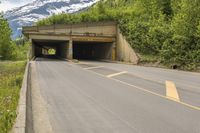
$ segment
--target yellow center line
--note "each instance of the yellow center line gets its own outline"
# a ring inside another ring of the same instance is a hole
[[[171,81],[166,81],[166,96],[169,98],[171,98],[175,100],[180,101],[179,97],[175,84]]]
[[[116,76],[121,75],[127,73],[127,71],[123,71],[121,72],[120,72],[108,75],[106,77],[110,78]]]
[[[168,100],[173,101],[180,104],[193,109],[196,110],[200,111],[200,107],[194,106],[180,101],[176,100],[173,99],[163,95],[150,91],[144,88],[133,85],[126,82],[124,82],[120,80],[112,78],[109,78],[113,80],[121,83],[128,86],[133,87],[144,92],[149,93],[156,96],[163,98]],[[96,72],[87,70],[88,71],[96,74],[102,77],[107,77],[107,76],[100,74]]]
[[[98,66],[94,67],[89,67],[83,69],[88,70],[94,69],[101,68],[104,66]]]

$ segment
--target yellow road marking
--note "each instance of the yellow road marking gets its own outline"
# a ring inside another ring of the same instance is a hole
[[[175,84],[171,81],[166,81],[166,96],[169,98],[171,98],[175,100],[180,101],[179,97]]]
[[[197,107],[183,102],[176,100],[173,99],[160,94],[150,91],[141,87],[136,86],[122,81],[117,79],[113,79],[113,78],[111,79],[121,83],[135,88],[144,92],[146,92],[157,96],[160,97],[167,99],[171,101],[173,101],[186,106],[196,110],[199,110],[200,112],[200,107]]]
[[[164,83],[161,81],[159,81],[155,79],[153,79],[149,77],[145,77],[135,73],[133,74],[132,72],[131,75],[141,78],[147,80],[151,81],[162,84]],[[199,89],[197,86],[193,86],[185,83],[181,83],[181,84],[186,86],[189,87]]]
[[[121,75],[127,73],[127,71],[122,71],[124,72],[120,72],[108,75],[106,77],[110,78],[116,76]]]
[[[98,66],[94,67],[89,67],[83,69],[88,70],[94,69],[101,68],[104,66]]]
[[[157,93],[150,91],[141,87],[136,86],[128,83],[126,82],[124,82],[120,80],[112,78],[109,78],[115,81],[119,82],[125,85],[127,85],[131,87],[133,87],[144,92],[149,93],[156,96],[163,98],[168,100],[173,101],[180,104],[193,109],[196,110],[200,111],[200,107],[194,106],[183,102],[179,101],[173,99]],[[102,77],[107,77],[104,75],[100,74],[96,72],[87,70],[88,71],[96,74]]]

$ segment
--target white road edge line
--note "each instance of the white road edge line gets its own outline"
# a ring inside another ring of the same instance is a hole
[[[108,75],[105,77],[111,78],[115,76],[116,76],[128,73],[127,71],[123,71],[121,72],[120,72]]]
[[[94,69],[101,68],[104,66],[98,66],[94,67],[89,67],[83,69],[88,70]]]

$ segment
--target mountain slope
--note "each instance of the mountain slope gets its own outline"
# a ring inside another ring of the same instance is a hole
[[[99,0],[37,0],[33,2],[21,7],[15,9],[11,11],[7,11],[4,16],[9,22],[11,28],[13,32],[12,38],[15,39],[20,36],[21,36],[22,26],[27,26],[31,25],[39,20],[43,19],[56,14],[65,13],[73,13],[82,10],[91,6]]]

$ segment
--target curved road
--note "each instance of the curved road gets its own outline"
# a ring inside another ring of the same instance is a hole
[[[44,102],[42,106],[46,110],[45,117],[48,117],[48,120],[53,132],[58,133],[200,133],[200,74],[194,73],[147,67],[142,67],[129,65],[100,62],[91,62],[87,61],[76,63],[71,62],[38,58],[35,62],[36,76],[35,78],[38,80],[39,87],[33,89],[38,89]],[[41,120],[44,125],[47,121],[36,116],[35,119],[41,119]],[[43,125],[39,124],[38,126],[43,128]],[[34,124],[38,124],[36,120]]]

